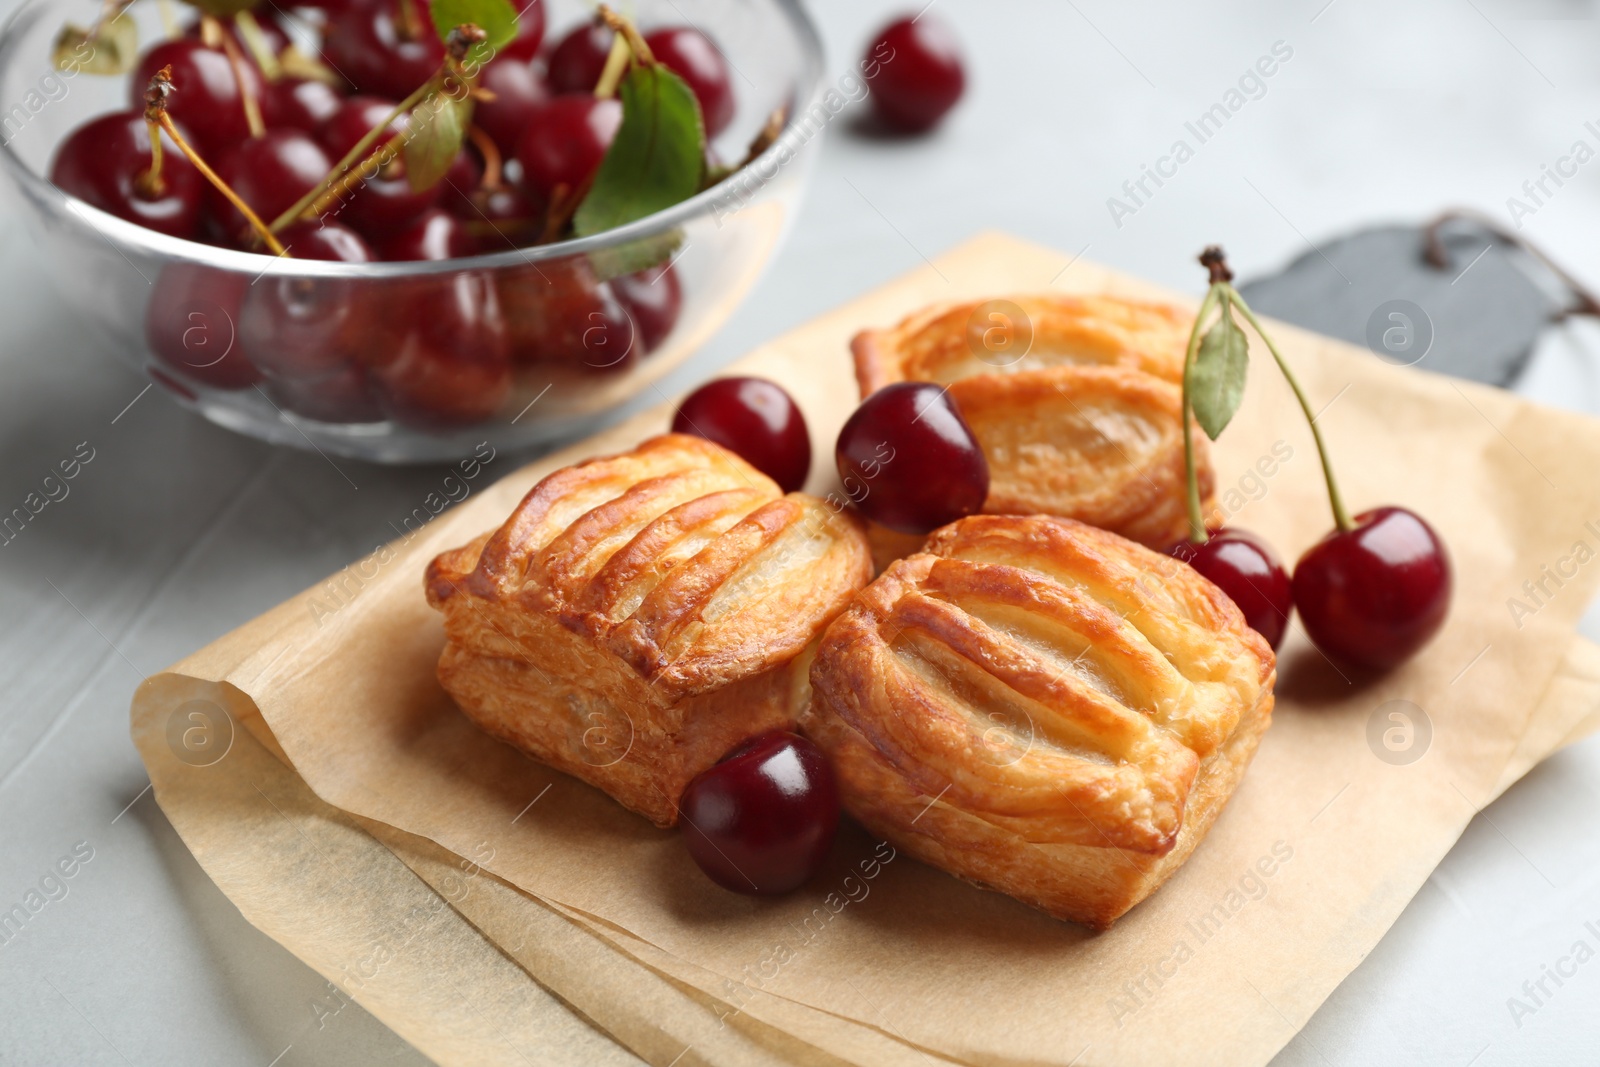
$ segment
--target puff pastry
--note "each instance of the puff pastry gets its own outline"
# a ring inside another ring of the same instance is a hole
[[[898,380],[924,380],[946,384],[990,461],[991,489],[983,510],[992,514],[1052,514],[1077,519],[1160,549],[1187,533],[1180,386],[1183,358],[1193,317],[1170,307],[1106,297],[1020,296],[1009,299],[1026,314],[1032,336],[1024,356],[995,358],[972,331],[987,320],[981,303],[932,308],[915,314],[894,328],[861,332],[851,342],[861,396]],[[1214,479],[1203,435],[1196,434],[1197,466],[1203,508],[1210,510]]]
[[[1103,929],[1155,890],[1190,855],[1236,787],[1271,719],[1275,656],[1222,592],[1186,565],[1086,524],[1054,517],[973,516],[933,532],[923,552],[897,562],[862,592],[825,632],[811,670],[812,696],[801,725],[832,759],[847,809],[870,830],[937,868],[1065,918]]]
[[[676,824],[678,799],[689,781],[743,739],[768,729],[791,727],[807,695],[808,650],[824,627],[871,577],[869,551],[859,521],[801,493],[783,495],[774,483],[735,454],[701,438],[665,434],[628,452],[558,470],[535,486],[501,527],[431,561],[425,580],[428,601],[444,615],[446,644],[438,665],[439,680],[465,713],[483,729],[532,756],[593,784],[662,827]]]

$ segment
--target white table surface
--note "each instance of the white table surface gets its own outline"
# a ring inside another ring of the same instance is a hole
[[[84,473],[0,557],[0,906],[16,902],[80,841],[94,857],[0,954],[0,1063],[273,1064],[421,1062],[422,1058],[353,1003],[317,1024],[327,983],[243,920],[199,868],[146,792],[147,778],[127,736],[127,706],[136,682],[371,549],[441,476],[439,469],[392,470],[341,462],[357,489],[316,456],[275,450],[216,428],[152,393],[124,412],[145,383],[89,341],[35,269],[37,250],[7,189],[0,218],[0,505],[9,510],[83,440],[96,450]],[[1445,205],[1473,204],[1505,219],[1505,201],[1600,118],[1600,24],[1581,0],[1285,0],[1244,3],[938,0],[938,11],[958,24],[970,58],[970,93],[945,127],[927,140],[882,144],[838,124],[822,145],[807,202],[791,240],[727,328],[666,389],[681,390],[756,344],[912,267],[981,228],[998,227],[1190,292],[1201,287],[1193,253],[1220,239],[1244,277],[1282,265],[1315,239],[1378,220],[1419,220]],[[1519,1021],[1507,1003],[1582,940],[1599,950],[1600,828],[1600,739],[1555,756],[1478,817],[1386,938],[1288,1045],[1277,1064],[1600,1064],[1600,960],[1590,960]],[[1251,102],[1136,214],[1115,227],[1105,202],[1280,39],[1294,53]],[[1524,230],[1582,276],[1600,282],[1600,162],[1544,205]],[[1600,331],[1575,325],[1550,335],[1518,390],[1556,405],[1596,411]],[[843,74],[889,6],[831,0],[818,6],[834,72]]]

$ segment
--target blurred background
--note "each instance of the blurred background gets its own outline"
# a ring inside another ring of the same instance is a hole
[[[935,0],[928,8],[954,27],[967,57],[967,95],[938,130],[921,138],[882,138],[865,129],[858,104],[815,143],[812,183],[788,242],[724,330],[660,387],[673,397],[756,345],[921,264],[981,229],[999,229],[1197,295],[1205,278],[1193,258],[1204,244],[1222,242],[1244,281],[1274,273],[1321,243],[1367,226],[1423,222],[1445,207],[1472,206],[1541,246],[1579,278],[1600,282],[1600,159],[1590,162],[1524,214],[1507,204],[1582,139],[1600,150],[1600,19],[1586,0],[1287,0],[1250,3]],[[87,443],[94,459],[23,535],[0,549],[0,902],[11,903],[78,842],[89,842],[94,858],[18,939],[0,946],[0,1061],[23,1063],[414,1063],[422,1058],[244,920],[197,866],[144,789],[148,780],[127,738],[127,704],[137,682],[395,536],[394,524],[440,483],[445,468],[383,468],[272,447],[228,432],[171,403],[134,371],[99,351],[35,266],[41,254],[7,188],[0,192],[0,506],[22,500],[58,460]],[[1280,1055],[1277,1064],[1592,1064],[1600,1061],[1600,962],[1581,969],[1533,1014],[1514,1019],[1506,1003],[1600,918],[1600,740],[1553,757],[1478,817],[1389,935]],[[1600,330],[1579,318],[1546,330],[1514,387],[1545,403],[1592,412],[1600,405]],[[810,4],[826,37],[830,81],[851,70],[879,25],[918,6],[824,0]],[[1259,92],[1203,145],[1184,130],[1276,46],[1281,63]],[[1196,150],[1164,184],[1136,202],[1124,188],[1183,138]],[[508,474],[522,457],[503,456],[489,473]]]

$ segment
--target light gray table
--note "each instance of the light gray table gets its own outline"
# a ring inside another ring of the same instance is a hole
[[[76,847],[93,856],[0,954],[0,1063],[416,1063],[421,1057],[353,1004],[319,1021],[325,981],[247,924],[197,866],[146,792],[147,779],[127,737],[127,702],[138,681],[374,547],[441,477],[439,469],[388,470],[340,461],[354,486],[317,456],[277,451],[210,426],[152,393],[127,408],[145,383],[87,340],[33,267],[38,254],[8,199],[0,223],[0,505],[7,511],[83,441],[95,454],[69,492],[0,552],[0,907],[18,901]],[[798,229],[744,307],[666,391],[683,389],[750,347],[912,267],[982,227],[1000,227],[1178,288],[1199,291],[1194,251],[1221,239],[1244,276],[1280,265],[1317,238],[1375,220],[1419,219],[1448,204],[1474,204],[1505,218],[1505,201],[1600,118],[1600,27],[1589,4],[1551,0],[1300,0],[1230,4],[938,0],[938,10],[958,24],[970,56],[971,92],[948,126],[928,140],[886,144],[855,138],[844,124],[826,138]],[[1600,961],[1586,962],[1531,1014],[1514,1020],[1507,1004],[1582,939],[1599,949],[1600,907],[1600,741],[1556,756],[1479,817],[1380,946],[1287,1046],[1278,1064],[1592,1064],[1600,1062]],[[1278,40],[1294,50],[1265,88],[1119,228],[1106,204]],[[1524,229],[1583,277],[1600,280],[1600,162],[1543,205]],[[1552,403],[1592,411],[1600,404],[1594,328],[1570,327],[1549,337],[1518,389]],[[831,0],[820,8],[835,71],[843,72],[889,7]]]

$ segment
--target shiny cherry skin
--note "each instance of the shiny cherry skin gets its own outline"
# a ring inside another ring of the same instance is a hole
[[[1447,616],[1454,582],[1448,552],[1435,531],[1419,516],[1403,507],[1385,506],[1354,516],[1351,531],[1332,531],[1301,555],[1292,578],[1293,596],[1306,632],[1318,649],[1336,663],[1378,670],[1392,668],[1413,655],[1435,635]]]
[[[413,190],[406,179],[397,146],[395,156],[374,174],[351,190],[330,212],[374,241],[382,241],[395,232],[406,227],[439,201],[443,188],[442,182],[423,190]],[[347,99],[317,133],[318,142],[334,163],[342,158],[372,129],[394,110],[396,102],[372,95],[359,95]],[[368,150],[368,155],[393,141],[404,130],[408,120],[403,117],[390,124],[389,130],[378,138]]]
[[[251,275],[224,271],[202,265],[177,262],[163,268],[153,288],[145,317],[145,339],[155,357],[183,380],[221,390],[247,389],[261,380],[260,371],[247,359],[238,343],[238,326],[242,301],[250,285]]]
[[[958,102],[965,88],[965,73],[955,31],[935,13],[924,12],[918,19],[902,18],[885,27],[871,44],[863,61],[873,111],[887,126],[905,132],[920,132],[931,128]]]
[[[276,14],[257,9],[255,18],[263,39],[274,56],[280,55],[290,42],[289,36]],[[225,20],[232,30],[234,39],[239,46],[241,54],[255,65],[255,57],[245,35],[234,20]],[[197,40],[201,38],[202,30],[201,21],[197,19],[186,27],[183,37]]]
[[[674,27],[653,31],[644,37],[656,59],[682,78],[694,93],[700,105],[708,137],[715,137],[731,123],[735,110],[735,100],[727,62],[718,48],[704,33],[689,27]]]
[[[500,301],[504,308],[514,362],[521,364],[558,367],[583,373],[622,373],[636,364],[641,354],[633,321],[607,283],[598,280],[586,260],[579,257],[505,269],[495,272]]]
[[[788,393],[774,382],[758,377],[731,377],[712,380],[688,395],[678,407],[672,425],[673,432],[703,437],[727,448],[773,479],[785,493],[798,491],[805,484],[811,464],[811,449],[809,433],[803,415]]]
[[[289,379],[269,377],[262,387],[275,404],[284,410],[313,420],[330,423],[370,423],[383,421],[385,416],[365,371],[358,366],[345,366],[322,378],[297,378]]]
[[[974,435],[945,388],[925,381],[890,384],[867,397],[845,423],[836,443],[836,461],[846,494],[867,517],[888,528],[909,533],[925,533],[980,510],[989,492],[989,464]]]
[[[363,360],[384,411],[401,423],[424,429],[442,429],[481,422],[496,415],[510,392],[512,378],[506,326],[493,280],[486,272],[462,272],[437,276],[401,279],[380,284],[369,329],[362,343]]]
[[[1261,635],[1274,650],[1280,646],[1293,609],[1290,577],[1271,547],[1263,538],[1243,529],[1226,527],[1210,533],[1208,540],[1201,545],[1185,539],[1169,547],[1168,554],[1187,563],[1224,592],[1239,608],[1248,624]]]
[[[538,239],[542,227],[541,206],[520,186],[502,185],[493,189],[475,188],[464,197],[455,195],[446,208],[460,219],[464,230],[471,236],[474,254],[491,254],[528,246]]]
[[[476,243],[460,219],[439,207],[433,207],[424,212],[404,228],[391,235],[380,243],[380,253],[384,261],[433,261],[460,258],[474,254]]]
[[[274,380],[328,378],[352,366],[368,330],[372,301],[366,298],[372,282],[338,277],[286,277],[264,276],[250,285],[242,301],[238,319],[238,345],[247,359]],[[320,224],[304,224],[284,230],[282,238],[296,259],[371,262],[372,253],[354,232],[334,221]]]
[[[515,58],[500,58],[485,67],[480,79],[480,88],[494,94],[494,99],[478,101],[473,112],[473,121],[487,133],[504,155],[514,155],[519,146],[522,132],[536,109],[550,98],[550,93],[530,64]]]
[[[289,129],[273,129],[258,138],[247,138],[213,165],[218,174],[266,225],[319,184],[331,168],[331,161],[315,141],[301,131]],[[215,232],[243,247],[253,247],[257,239],[254,230],[240,212],[215,189],[211,189],[206,200]]]
[[[545,35],[547,18],[543,0],[518,0],[512,5],[517,9],[518,35],[497,54],[502,58],[508,58],[526,63],[536,58]]]
[[[787,731],[771,731],[747,740],[690,782],[679,803],[681,836],[692,858],[710,879],[729,891],[753,895],[775,895],[790,892],[807,882],[824,864],[834,839],[840,816],[840,799],[835,775],[823,752],[808,739]]]
[[[74,130],[56,150],[49,178],[60,189],[111,215],[167,235],[182,238],[195,238],[200,227],[206,182],[163,132],[162,189],[147,195],[142,180],[151,166],[151,143],[142,110],[106,114]]]
[[[645,352],[654,351],[670,333],[676,322],[682,307],[682,288],[676,271],[670,263],[612,279],[610,284],[617,297],[634,321]]]
[[[360,0],[328,24],[323,47],[328,62],[360,91],[401,100],[418,88],[441,67],[444,57],[444,47],[433,27],[425,5],[414,0]],[[407,19],[402,17],[400,4],[411,4]]]
[[[553,93],[592,93],[606,63],[613,40],[613,32],[600,20],[592,20],[575,28],[559,41],[551,52],[548,62],[548,80]]]
[[[517,158],[522,164],[526,185],[548,198],[558,186],[576,190],[588,182],[600,164],[621,122],[623,109],[616,99],[600,100],[581,94],[568,94],[554,97],[534,110],[529,118],[518,147]]]
[[[157,44],[144,55],[129,84],[130,106],[142,112],[145,91],[152,76],[165,66],[171,66],[173,91],[167,103],[168,112],[213,167],[214,157],[250,135],[240,82],[244,80],[260,106],[266,101],[267,85],[254,64],[244,63],[240,69],[244,79],[237,77],[232,63],[222,50],[209,48],[197,40],[182,38]]]
[[[286,77],[272,84],[269,90],[272,102],[269,124],[297,129],[315,136],[320,130],[341,108],[344,98],[339,92],[324,82],[315,79]]]

